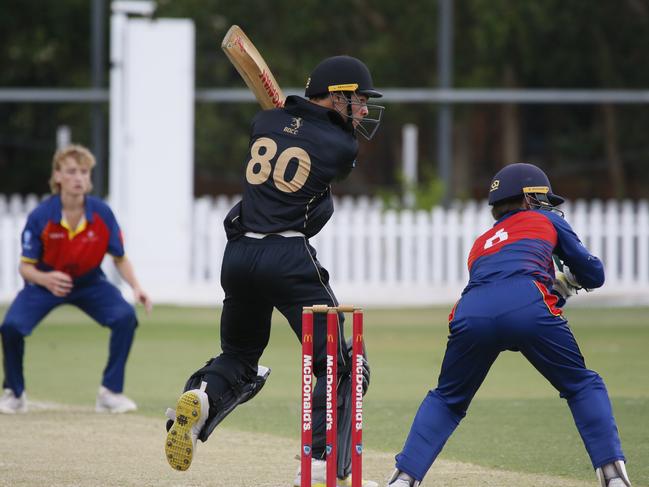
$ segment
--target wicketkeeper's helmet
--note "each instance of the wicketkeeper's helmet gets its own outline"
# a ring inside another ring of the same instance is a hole
[[[306,97],[322,96],[332,92],[344,91],[351,92],[355,92],[370,97],[382,97],[383,94],[374,89],[372,78],[369,70],[363,62],[356,58],[350,56],[342,55],[328,58],[319,63],[314,69],[306,83],[305,94]]]
[[[500,202],[524,196],[533,208],[545,208],[550,209],[564,202],[564,198],[553,193],[548,177],[540,168],[532,164],[524,163],[516,163],[505,166],[492,179],[489,193],[488,202],[492,206]]]

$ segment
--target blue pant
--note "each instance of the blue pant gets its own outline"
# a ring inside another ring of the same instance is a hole
[[[23,364],[24,348],[24,337],[30,335],[33,330],[52,309],[63,304],[75,305],[103,326],[110,328],[111,332],[108,361],[103,374],[102,385],[115,392],[123,392],[125,366],[133,339],[137,322],[134,307],[125,301],[119,290],[101,275],[79,284],[75,283],[73,290],[65,297],[56,297],[44,287],[28,284],[20,291],[8,310],[0,330],[2,336],[3,358],[5,377],[2,387],[12,389],[16,396],[20,396],[24,390]]]
[[[584,359],[566,320],[561,316],[555,316],[546,304],[540,291],[533,281],[521,279],[511,279],[474,288],[462,297],[456,308],[454,317],[449,325],[450,333],[437,387],[426,396],[417,413],[402,452],[397,455],[397,467],[417,479],[422,479],[465,414],[471,401],[499,353],[506,350],[520,351],[535,368],[554,386],[567,401],[594,468],[619,459],[624,460],[617,429],[607,391],[603,381],[597,373],[585,367]]]

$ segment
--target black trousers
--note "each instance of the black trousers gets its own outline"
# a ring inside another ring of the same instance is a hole
[[[297,337],[301,341],[301,320],[303,307],[317,304],[338,305],[337,301],[329,285],[329,274],[317,261],[315,249],[303,237],[286,237],[271,235],[261,239],[245,237],[227,243],[222,266],[221,281],[225,294],[220,330],[222,354],[216,359],[231,364],[234,358],[237,362],[240,373],[254,375],[260,358],[269,340],[273,308],[277,308],[286,318]],[[313,400],[313,458],[324,458],[325,441],[326,351],[326,314],[314,314],[314,374],[317,378]],[[344,314],[339,312],[338,369],[339,379],[350,374],[351,366],[346,347],[343,328]],[[339,445],[349,433],[339,430]],[[351,408],[351,401],[345,401],[341,408]],[[300,359],[296,349],[296,374]],[[339,416],[344,413],[339,409]]]

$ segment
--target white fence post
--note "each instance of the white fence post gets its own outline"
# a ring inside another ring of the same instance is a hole
[[[649,202],[646,200],[641,200],[637,206],[637,214],[638,242],[637,247],[638,251],[637,264],[638,269],[636,282],[638,286],[642,286],[647,287],[649,282]]]
[[[394,286],[397,279],[397,250],[398,228],[397,213],[393,210],[388,210],[385,214],[385,216],[382,227],[384,232],[383,236],[384,240],[384,280],[388,286]]]
[[[621,281],[623,285],[630,286],[634,279],[634,242],[638,229],[635,224],[636,216],[634,210],[634,204],[630,201],[624,201],[622,207],[620,231],[621,239],[621,247],[619,250],[621,269]]]
[[[445,282],[443,269],[444,261],[444,235],[445,213],[441,207],[435,207],[432,211],[432,223],[431,227],[432,237],[432,245],[431,249],[432,259],[432,284],[435,286],[441,286]]]
[[[603,214],[604,212],[602,203],[599,199],[591,202],[588,221],[588,230],[587,235],[591,238],[587,239],[589,243],[588,248],[591,253],[602,259],[606,258],[603,253],[604,248],[603,243],[603,231],[604,223]]]
[[[446,279],[448,284],[459,286],[463,284],[460,276],[459,245],[459,227],[460,223],[458,207],[453,206],[446,211],[447,215],[446,225],[444,231],[446,238],[446,257],[445,261],[446,267]]]
[[[423,211],[417,211],[415,221],[415,241],[416,245],[415,264],[415,282],[420,286],[430,281],[431,277],[430,269],[431,265],[430,238],[430,232],[431,228],[430,221],[430,213]]]
[[[606,204],[604,214],[604,229],[605,243],[604,262],[607,278],[611,284],[617,284],[620,280],[620,267],[619,242],[620,229],[619,220],[619,213],[618,202],[614,200],[609,200]]]

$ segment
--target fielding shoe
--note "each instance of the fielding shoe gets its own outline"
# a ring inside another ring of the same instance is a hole
[[[610,479],[608,482],[607,487],[626,487],[630,485],[630,484],[625,483],[624,479],[617,477],[619,478]]]
[[[27,397],[24,390],[20,397],[16,397],[14,393],[11,389],[4,389],[3,395],[0,398],[0,414],[10,414],[23,413],[27,412]]]
[[[621,460],[617,460],[596,469],[596,474],[602,487],[631,487],[631,483],[627,474],[624,461]]]
[[[388,481],[388,487],[417,487],[421,484],[409,475],[396,469],[393,474]]]
[[[351,475],[343,479],[338,478],[337,482],[337,487],[351,487],[352,485],[352,477]],[[364,487],[378,487],[378,483],[375,482],[370,480],[364,479],[362,479],[361,486]]]
[[[167,417],[174,422],[169,426],[165,445],[165,453],[168,462],[173,469],[183,471],[190,467],[195,451],[198,437],[208,417],[209,411],[209,400],[202,383],[201,389],[195,389],[184,392],[180,397],[177,402],[175,411],[167,410]]]
[[[326,487],[326,461],[319,459],[312,459],[311,482],[311,487]],[[349,476],[343,479],[337,479],[337,487],[351,487],[352,478]],[[296,476],[293,483],[294,487],[301,487],[301,465],[298,469]],[[378,487],[377,483],[372,481],[363,479],[362,482],[362,487]]]
[[[105,413],[123,413],[137,410],[137,404],[129,398],[123,394],[114,392],[103,386],[100,386],[96,400],[96,412]]]

